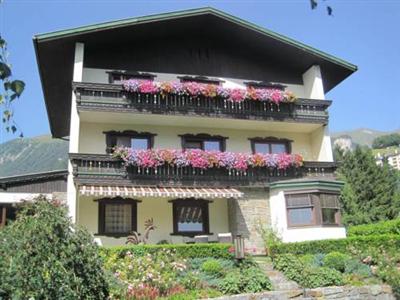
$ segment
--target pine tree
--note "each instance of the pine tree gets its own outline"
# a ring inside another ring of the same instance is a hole
[[[371,150],[358,147],[353,151],[346,153],[343,158],[342,164],[339,169],[339,178],[345,182],[341,196],[341,200],[343,211],[343,224],[361,224],[374,222],[382,220],[392,219],[399,216],[400,208],[400,201],[397,176],[394,170],[386,164],[383,166],[377,166]]]

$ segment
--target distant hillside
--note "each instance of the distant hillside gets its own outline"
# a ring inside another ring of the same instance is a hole
[[[0,144],[0,177],[47,171],[54,170],[67,169],[68,142],[57,139],[52,139],[49,135],[30,138],[15,139],[2,144]]]
[[[331,136],[333,140],[334,140],[340,137],[351,137],[353,143],[360,145],[365,145],[371,147],[373,141],[376,137],[388,134],[394,132],[389,132],[379,131],[371,129],[365,128],[360,128],[362,129],[348,130],[350,131],[335,132],[331,133]],[[396,132],[400,132],[400,131],[393,131]]]

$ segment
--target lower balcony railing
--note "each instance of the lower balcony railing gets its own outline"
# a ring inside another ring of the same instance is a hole
[[[269,102],[247,100],[237,103],[220,98],[211,98],[202,96],[196,97],[185,95],[177,95],[147,94],[126,92],[120,84],[110,84],[84,83],[74,82],[73,85],[77,98],[78,106],[78,110],[128,112],[140,113],[172,115],[199,115],[215,117],[242,119],[264,120],[298,122],[328,124],[328,114],[327,109],[332,102],[327,100],[303,99],[298,99],[292,103],[286,103],[284,102],[279,105]]]
[[[104,183],[118,185],[140,185],[173,186],[268,186],[268,183],[275,181],[308,177],[313,178],[320,178],[333,179],[336,166],[334,162],[304,162],[303,166],[296,168],[291,168],[283,170],[264,168],[250,168],[245,171],[237,171],[224,168],[201,169],[190,167],[180,167],[165,165],[154,168],[146,168],[131,166],[126,167],[124,162],[109,155],[83,154],[70,154],[70,158],[73,166],[74,177],[76,182],[82,184],[100,184]]]

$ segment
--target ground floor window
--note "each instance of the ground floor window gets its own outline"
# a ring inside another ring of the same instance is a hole
[[[286,203],[288,227],[314,226],[315,225],[334,225],[332,226],[340,225],[340,208],[338,199],[339,195],[335,193],[319,192],[313,192],[305,193],[300,193],[286,194]]]
[[[209,234],[209,212],[208,207],[209,201],[205,200],[195,199],[180,199],[172,201],[173,205],[173,233],[176,234],[183,235],[192,236],[200,234]]]
[[[113,198],[107,198],[98,200],[99,204],[99,234],[105,235],[118,236],[125,236],[129,234],[133,231],[137,231],[137,201],[133,199]]]

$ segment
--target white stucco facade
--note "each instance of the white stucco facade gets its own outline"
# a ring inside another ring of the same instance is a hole
[[[179,135],[204,133],[227,137],[226,144],[226,151],[251,153],[251,144],[248,138],[261,137],[272,137],[283,138],[292,140],[291,147],[293,153],[301,154],[306,161],[322,161],[329,162],[333,161],[329,132],[328,127],[318,124],[303,124],[284,122],[272,122],[248,120],[222,119],[216,119],[198,116],[187,117],[177,116],[150,117],[146,115],[109,112],[84,112],[78,113],[75,92],[72,97],[69,153],[106,154],[106,137],[104,132],[113,130],[117,131],[132,130],[140,132],[149,132],[156,135],[154,139],[154,148],[175,149],[181,149],[181,139]],[[270,191],[265,207],[269,207],[269,214],[265,214],[265,221],[273,226],[285,242],[338,238],[347,236],[343,227],[321,227],[291,228],[287,226],[286,208],[284,190],[275,189]],[[172,231],[172,204],[166,198],[142,198],[137,205],[137,218],[138,232],[144,233],[144,221],[152,217],[157,228],[150,236],[150,243],[156,243],[164,239],[176,243],[183,242],[183,237],[171,235]],[[94,198],[78,195],[72,172],[73,166],[69,163],[68,189],[67,198],[71,218],[76,222],[86,227],[94,234],[98,233],[99,223],[98,203]],[[300,98],[325,99],[320,66],[313,66],[303,74],[303,85],[298,85],[283,83]],[[104,69],[84,68],[84,44],[76,43],[73,81],[80,82],[108,83],[108,75]],[[233,225],[229,223],[228,204],[227,199],[214,199],[209,206],[209,213],[211,240],[216,240],[216,234],[228,232]],[[119,238],[103,236],[96,236],[103,245],[120,245],[125,243],[127,237]],[[227,87],[244,87],[243,80],[223,78]],[[157,80],[172,80],[176,78],[176,74],[165,74],[157,73]]]

